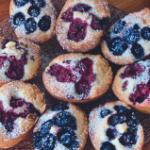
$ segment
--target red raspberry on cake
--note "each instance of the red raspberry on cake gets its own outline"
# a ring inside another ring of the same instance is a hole
[[[96,150],[141,150],[143,149],[144,139],[144,134],[143,129],[141,125],[137,119],[134,112],[132,111],[128,105],[123,102],[118,101],[116,102],[110,102],[103,105],[101,105],[97,107],[90,112],[89,119],[89,133],[91,141],[95,149]]]
[[[57,20],[56,27],[56,32],[57,38],[60,44],[63,48],[69,52],[86,52],[94,48],[99,44],[100,40],[100,39],[104,34],[108,21],[110,17],[109,9],[106,1],[104,0],[67,0],[67,1],[63,8],[62,9],[60,14]]]
[[[145,61],[140,61],[137,63],[123,67],[118,71],[114,81],[113,84],[113,88],[112,86],[113,91],[118,98],[126,103],[130,105],[134,108],[143,113],[147,113],[150,114],[150,61],[149,59]]]
[[[24,140],[33,128],[38,119],[44,111],[46,106],[44,96],[44,94],[40,92],[36,85],[31,85],[26,83],[15,81],[4,85],[4,86],[0,88],[0,148],[7,148],[12,147],[17,144],[21,141]]]
[[[37,45],[26,40],[21,40],[17,41],[6,39],[2,37],[0,37],[0,86],[1,86],[11,81],[17,80],[26,81],[31,79],[35,77],[39,72],[41,68],[41,60],[40,47]]]
[[[62,102],[53,107],[53,108],[47,110],[40,118],[34,129],[33,136],[34,149],[37,150],[83,150],[85,145],[88,134],[88,125],[86,116],[84,112],[78,107],[70,103],[66,103]]]
[[[56,12],[51,0],[11,0],[10,5],[10,13],[11,23],[17,37],[20,38],[25,38],[37,43],[43,43],[47,41],[52,38],[55,32],[56,14]]]
[[[109,30],[104,36],[104,40],[101,44],[101,48],[104,55],[107,59],[116,64],[123,65],[132,64],[144,58],[149,55],[150,55],[150,48],[149,50],[150,44],[150,9],[146,8],[138,12],[136,12],[128,15],[116,22]]]
[[[106,93],[110,86],[112,81],[113,75],[111,68],[106,60],[99,55],[92,55],[77,53],[79,54],[67,54],[61,55],[54,59],[49,65],[46,69],[43,75],[43,79],[44,85],[49,93],[54,97],[60,100],[65,101],[82,103],[91,101],[97,99],[101,97]]]

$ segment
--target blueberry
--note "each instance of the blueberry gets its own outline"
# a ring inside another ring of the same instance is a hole
[[[115,55],[121,56],[126,50],[128,47],[127,43],[122,39],[119,37],[117,37],[113,39],[108,43],[109,50]]]
[[[105,142],[101,144],[103,145],[101,146],[100,150],[116,150],[115,146],[109,142]]]
[[[144,50],[142,46],[140,44],[134,43],[132,46],[131,51],[133,55],[135,58],[135,59],[139,60],[144,58],[145,54],[144,55]]]
[[[36,17],[40,14],[40,8],[39,8],[35,6],[31,6],[28,10],[28,14],[31,16]]]
[[[121,136],[119,140],[121,144],[130,148],[135,144],[136,144],[137,140],[137,130],[128,129],[128,131]]]
[[[30,0],[14,0],[15,5],[19,7],[26,5],[29,1]]]
[[[118,33],[123,29],[126,23],[125,21],[117,21],[113,27],[113,32],[117,34]]]
[[[58,136],[58,140],[66,147],[71,150],[75,150],[79,148],[79,143],[77,142],[77,138],[75,132],[70,128],[65,128],[67,127],[63,128],[59,131]]]
[[[110,138],[108,139],[111,140],[115,139],[118,133],[116,129],[112,129],[110,128],[106,131],[106,135]]]
[[[116,113],[123,113],[127,110],[130,110],[125,107],[121,105],[117,105],[113,108],[118,112]]]
[[[26,20],[25,27],[28,32],[31,33],[35,32],[37,27],[37,23],[35,22],[34,18],[30,18]]]
[[[56,137],[55,136],[51,134],[49,134],[45,135],[43,138],[42,136],[41,143],[41,149],[44,150],[42,149],[46,150],[44,149],[49,150],[53,150],[56,142]]]
[[[51,128],[53,124],[53,122],[54,121],[50,120],[48,121],[42,125],[40,133],[41,136],[43,136],[48,133],[49,133],[49,131]]]
[[[136,129],[139,123],[137,120],[129,120],[127,123],[130,128]]]
[[[40,149],[41,147],[41,141],[40,132],[34,132],[33,135],[33,142],[34,148],[36,148]]]
[[[103,118],[110,114],[112,112],[110,110],[106,109],[105,109],[101,111],[100,114],[102,118]]]
[[[40,7],[44,7],[46,5],[45,0],[30,0],[31,4],[34,6]]]
[[[68,112],[64,112],[66,111],[62,112],[55,116],[54,121],[55,119],[55,124],[60,127],[65,127],[65,126],[69,127],[73,129],[76,129],[77,128],[76,124],[76,120],[74,116],[73,116]]]
[[[43,16],[40,20],[38,24],[39,27],[41,31],[45,32],[50,29],[51,25],[51,18],[48,16]]]
[[[64,102],[60,102],[60,103],[53,106],[52,109],[54,111],[63,111],[69,109],[68,105],[66,105],[68,104]]]
[[[138,41],[140,37],[140,33],[138,29],[139,29],[138,25],[135,25],[134,28],[129,29],[127,32],[127,33],[125,37],[128,44],[132,44]]]
[[[19,12],[20,13],[15,14],[13,18],[13,25],[18,26],[24,23],[25,21],[25,15],[24,17],[23,13]]]
[[[141,31],[141,35],[144,39],[149,41],[150,39],[150,27],[144,27]]]
[[[113,126],[118,125],[116,124],[121,124],[125,122],[126,122],[127,119],[125,115],[123,114],[116,114],[114,115],[113,115],[109,118],[108,123]]]

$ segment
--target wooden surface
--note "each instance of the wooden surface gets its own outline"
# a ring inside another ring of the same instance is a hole
[[[138,11],[144,8],[145,7],[149,7],[150,9],[150,0],[107,0],[109,4],[110,4],[126,12],[126,13],[130,13],[136,11]],[[10,0],[0,0],[0,22],[8,17],[9,17],[9,6]]]

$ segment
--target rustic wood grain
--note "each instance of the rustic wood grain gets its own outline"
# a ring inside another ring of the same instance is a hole
[[[110,4],[126,12],[127,13],[132,13],[130,12],[138,11],[144,8],[145,7],[149,7],[150,9],[150,0],[107,0],[109,4]],[[0,22],[9,17],[9,6],[10,0],[0,0]]]

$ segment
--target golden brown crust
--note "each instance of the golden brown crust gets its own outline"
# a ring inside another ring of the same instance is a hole
[[[26,83],[15,81],[4,85],[4,86],[0,88],[0,95],[1,99],[3,102],[4,105],[3,106],[7,104],[4,104],[5,103],[9,103],[6,101],[10,101],[10,100],[12,96],[25,99],[26,102],[32,103],[37,110],[41,113],[43,113],[46,107],[44,96],[44,94],[40,92],[36,85],[31,85]],[[28,114],[26,118],[19,118],[18,121],[17,126],[15,126],[15,127],[11,133],[10,132],[6,132],[3,128],[1,124],[0,128],[0,147],[3,148],[7,148],[12,147],[24,139],[29,133],[30,132],[37,121],[38,120],[38,116],[35,114]],[[4,100],[5,97],[5,102]],[[9,109],[11,108],[6,108]]]
[[[83,150],[86,143],[86,142],[88,135],[88,124],[87,120],[86,115],[79,107],[71,103],[67,103],[67,104],[69,107],[70,108],[65,111],[68,112],[76,118],[76,122],[77,128],[75,131],[75,132],[77,136],[77,138],[79,142],[80,148],[79,146],[78,150]],[[37,123],[35,127],[34,126],[34,131],[32,132],[36,132],[40,130],[43,123],[47,122],[47,121],[52,119],[59,113],[63,111],[53,111],[50,109],[48,109],[40,118]],[[58,150],[63,149],[64,146],[60,143],[61,144],[56,144],[54,148],[54,150]],[[55,134],[57,135],[58,130],[54,130],[58,128],[55,126],[53,127],[56,127],[53,131],[54,132],[54,133],[51,133],[52,132],[50,129],[50,133],[52,134],[56,133]],[[59,129],[62,127],[58,127]],[[39,149],[35,149],[33,150],[37,150]],[[66,150],[68,149],[66,148],[65,148]],[[52,126],[51,128],[53,128]]]
[[[24,48],[25,50],[26,48],[27,54],[26,59],[27,57],[27,62],[24,67],[24,76],[19,80],[23,81],[27,81],[33,78],[40,72],[41,68],[42,61],[41,57],[40,48],[39,46],[33,43],[32,43],[28,40],[21,39],[18,41],[14,41],[10,40],[6,45],[10,44],[9,45],[9,46],[4,48],[3,50],[2,45],[3,40],[7,40],[5,38],[1,37],[0,38],[0,56],[8,56],[8,57],[12,56],[12,55],[16,57],[16,59],[20,59],[21,57],[25,52]],[[0,87],[5,84],[14,80],[11,79],[9,78],[5,75],[5,72],[7,72],[7,65],[6,68],[1,68],[0,71]],[[13,45],[19,42],[21,44],[22,48],[22,50],[18,49],[16,49],[16,45]],[[4,62],[6,61],[5,59]]]
[[[123,79],[120,76],[120,74],[122,74],[128,66],[124,66],[126,67],[123,67],[119,70],[118,70],[117,74],[114,79],[112,87],[112,89],[115,95],[122,101],[123,101],[138,111],[141,111],[139,112],[150,114],[150,105],[149,100],[146,100],[146,98],[143,102],[134,104],[129,99],[131,93],[133,93],[133,90],[135,86],[136,86],[138,81],[141,81],[142,83],[142,77],[144,80],[144,77],[140,75],[140,79],[136,80],[138,79],[133,79],[128,77]],[[128,85],[125,91],[122,90],[123,83],[126,81],[128,81]],[[147,63],[149,63],[148,59],[147,61],[140,61],[137,63],[135,64],[143,64],[142,66]],[[148,75],[148,72],[146,72],[145,75],[145,77],[147,73]],[[144,67],[147,68],[147,66]],[[146,78],[145,80],[147,80]],[[139,82],[138,84],[140,84]],[[144,85],[144,82],[143,83]]]
[[[67,54],[61,55],[54,59],[45,70],[45,71],[43,74],[43,81],[44,85],[49,93],[54,97],[57,99],[64,101],[79,103],[83,103],[92,101],[97,99],[101,97],[106,93],[110,86],[112,82],[113,74],[111,68],[106,60],[99,55],[95,55],[83,54],[79,53],[77,54]],[[79,61],[80,60],[84,58],[88,58],[93,61],[93,71],[96,75],[96,79],[95,80],[92,84],[92,89],[91,87],[90,94],[84,100],[79,98],[73,88],[73,86],[71,87],[69,83],[61,83],[56,80],[56,78],[47,73],[47,72],[51,65],[55,64],[56,63],[63,65],[62,62],[65,60],[71,60],[74,66],[75,66],[75,62]],[[74,96],[74,98],[70,100],[66,98],[67,93],[69,96],[70,94]]]
[[[132,45],[128,44],[128,48],[121,56],[113,55],[113,54],[109,49],[106,41],[102,41],[101,44],[101,49],[105,57],[112,62],[119,65],[125,65],[132,64],[137,61],[139,61],[139,60],[135,58],[131,52],[131,49]],[[127,28],[126,30],[130,30],[128,28],[133,27],[134,24],[138,24],[138,25],[141,29],[145,27],[149,26],[150,22],[150,9],[148,8],[146,8],[142,10],[141,11],[132,13],[128,15],[121,19],[121,20],[126,22],[126,24],[125,28]],[[141,36],[140,39],[136,42],[139,44],[144,48],[144,53],[145,57],[149,55],[150,55],[150,51],[149,46],[150,48],[150,42],[146,40],[144,40]],[[120,36],[118,32],[118,34],[113,33],[112,32],[113,27],[112,25],[109,31],[112,33],[112,38],[113,37],[118,37],[118,35],[122,38],[122,34],[127,34],[125,33],[121,33]],[[124,32],[123,29],[122,32]]]
[[[108,137],[106,137],[106,129],[110,128],[109,127],[108,122],[108,117],[115,113],[114,109],[112,108],[116,105],[122,105],[130,109],[130,107],[123,102],[119,101],[114,101],[116,102],[109,102],[104,105],[101,105],[92,110],[89,116],[89,133],[90,139],[95,149],[95,150],[99,150],[102,143],[107,141],[108,139]],[[144,142],[144,134],[143,129],[141,125],[140,126],[139,124],[137,133],[138,135],[138,139],[136,145],[135,145],[131,148],[134,150],[142,150]],[[116,148],[116,150],[128,150],[128,147],[124,147],[124,146],[120,144],[120,142],[115,139],[116,140],[109,141],[107,142],[111,142]],[[110,115],[107,116],[101,120],[100,117],[100,112],[102,108],[103,107],[104,107],[112,111]],[[125,128],[123,129],[122,127],[122,130],[125,130],[126,127],[124,126]]]
[[[69,52],[73,52],[77,53],[80,52],[86,52],[96,47],[100,41],[100,37],[104,35],[104,31],[100,30],[97,31],[92,29],[89,25],[87,28],[87,34],[85,38],[85,39],[80,42],[76,42],[68,40],[67,38],[67,34],[69,27],[70,23],[68,23],[64,22],[61,18],[62,14],[69,8],[79,3],[83,3],[87,4],[92,7],[92,11],[90,12],[100,19],[105,18],[110,18],[110,14],[109,9],[105,0],[83,0],[85,1],[79,0],[67,0],[67,1],[61,11],[56,23],[56,31],[57,39],[62,47]],[[89,24],[89,20],[90,22],[92,21],[88,19],[90,18],[90,14],[88,13],[82,14],[84,13],[79,13],[79,16],[77,13],[77,16],[82,18],[82,19],[87,21]],[[74,13],[75,15],[75,12]]]
[[[43,16],[50,16],[51,18],[51,26],[49,30],[45,32],[42,32],[39,28],[38,26],[35,32],[30,34],[26,34],[25,30],[24,29],[23,25],[19,27],[16,28],[15,31],[16,36],[20,39],[21,38],[27,39],[36,43],[40,43],[41,44],[47,41],[53,37],[55,33],[56,16],[56,11],[52,3],[52,0],[46,0],[46,2],[47,2],[45,7],[43,9],[42,7],[41,14],[37,17],[36,18],[36,22],[38,19],[37,25],[39,21],[42,17],[38,17],[42,15]],[[26,5],[29,5],[24,7],[24,6],[19,9],[18,9],[17,5],[16,7],[13,0],[11,0],[10,5],[9,12],[10,16],[13,16],[15,13],[23,10],[23,12],[25,15],[25,17],[30,18],[30,16],[28,14],[28,9],[30,5],[28,4]]]

